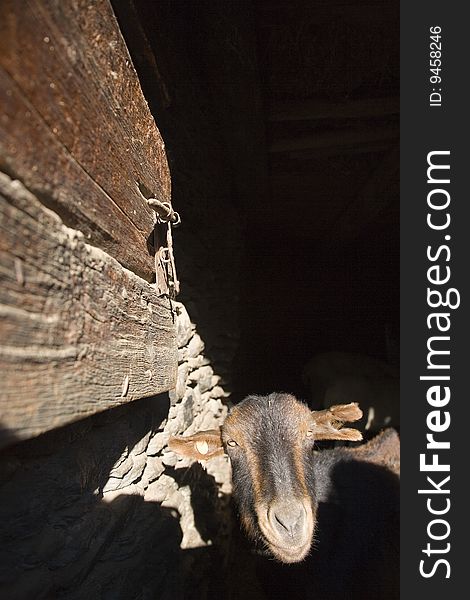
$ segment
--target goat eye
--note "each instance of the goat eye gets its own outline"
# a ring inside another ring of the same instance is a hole
[[[231,439],[227,441],[227,445],[231,447],[233,447],[238,446],[237,442],[235,440]]]

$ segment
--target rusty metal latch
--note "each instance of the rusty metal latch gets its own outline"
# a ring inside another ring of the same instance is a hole
[[[177,227],[181,222],[180,216],[171,206],[170,202],[162,202],[154,198],[148,198],[147,203],[154,211],[156,215],[156,223],[154,231],[155,257],[156,288],[158,295],[166,295],[174,299],[179,292],[180,288],[180,284],[177,278],[176,269],[173,251],[172,232],[172,227]]]

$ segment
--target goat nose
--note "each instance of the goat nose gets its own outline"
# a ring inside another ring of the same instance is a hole
[[[287,533],[293,535],[302,524],[305,510],[302,505],[297,503],[285,503],[275,506],[270,512],[270,520],[273,528],[283,534]]]

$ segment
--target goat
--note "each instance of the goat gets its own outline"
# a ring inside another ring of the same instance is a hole
[[[266,396],[250,396],[232,409],[220,429],[200,432],[190,436],[176,436],[168,441],[174,453],[204,461],[227,452],[232,466],[233,494],[243,526],[249,537],[268,555],[294,568],[311,553],[308,562],[315,573],[315,583],[305,584],[311,592],[315,588],[318,598],[398,598],[397,573],[397,538],[399,441],[394,430],[387,430],[366,444],[355,448],[337,448],[315,452],[314,445],[317,440],[345,440],[358,441],[363,437],[357,429],[343,428],[343,423],[360,420],[362,412],[356,403],[341,405],[318,411],[310,411],[307,406],[289,394],[275,393]],[[297,589],[300,579],[297,572],[293,586]],[[378,581],[387,581],[385,591]]]
[[[359,400],[364,413],[364,418],[355,426],[363,432],[367,431],[374,433],[387,426],[399,427],[400,419],[399,372],[395,367],[372,357],[352,353],[334,352],[316,354],[304,367],[302,378],[310,393],[311,405],[314,409],[327,408],[336,404]]]

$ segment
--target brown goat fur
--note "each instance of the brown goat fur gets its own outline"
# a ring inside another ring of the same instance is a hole
[[[267,396],[250,396],[233,408],[219,431],[201,432],[192,436],[171,438],[169,445],[175,452],[203,461],[226,451],[232,464],[233,496],[237,504],[243,527],[258,549],[284,563],[300,563],[309,555],[308,562],[314,561],[318,590],[329,588],[323,579],[333,563],[338,568],[338,557],[342,556],[343,564],[355,565],[359,556],[370,556],[369,564],[376,564],[383,551],[380,545],[381,529],[387,529],[387,536],[395,540],[397,507],[396,493],[399,468],[399,438],[394,430],[387,430],[366,444],[359,447],[314,451],[315,440],[361,440],[361,434],[355,429],[343,428],[344,423],[361,419],[362,413],[357,404],[341,405],[318,411],[310,411],[306,405],[288,394],[274,393]],[[344,568],[348,573],[344,585],[357,586],[359,599],[360,579],[353,567]],[[396,577],[387,588],[396,591]],[[394,591],[389,595],[381,589],[384,598],[395,598]],[[334,522],[328,521],[327,514],[337,515]],[[389,564],[389,573],[394,573],[394,566]],[[333,551],[335,558],[325,559]],[[322,572],[317,571],[322,564]]]

